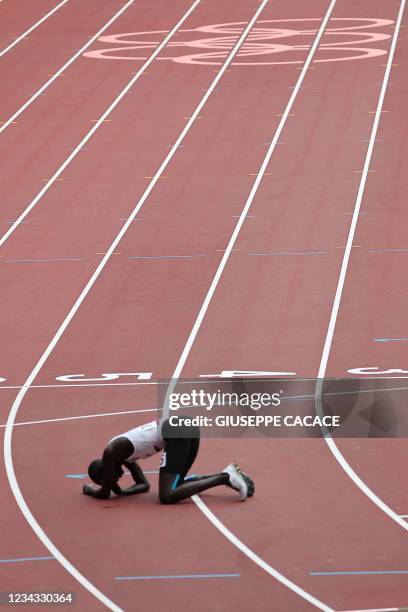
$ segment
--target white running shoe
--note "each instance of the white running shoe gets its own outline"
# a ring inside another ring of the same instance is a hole
[[[231,463],[221,472],[228,475],[229,479],[229,486],[230,486],[239,492],[241,500],[244,501],[248,495],[248,484],[241,471],[239,467],[235,464]]]

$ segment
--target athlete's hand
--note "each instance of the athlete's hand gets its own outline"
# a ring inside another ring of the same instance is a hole
[[[91,496],[97,498],[103,499],[107,499],[109,498],[109,494],[107,495],[104,493],[102,488],[96,489],[90,485],[86,484],[83,487],[83,494]]]
[[[94,492],[92,486],[87,484],[84,484],[83,487],[82,492],[83,490],[83,494],[87,495],[91,495],[92,496]]]
[[[113,486],[112,484],[111,490],[118,496],[122,495],[122,490],[120,486],[116,482]]]

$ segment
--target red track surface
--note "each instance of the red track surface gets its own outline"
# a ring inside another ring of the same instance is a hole
[[[182,376],[219,372],[224,369],[295,371],[299,377],[317,375],[351,217],[388,55],[366,59],[312,64],[301,89],[191,351]],[[53,385],[57,376],[78,372],[93,378],[107,372],[154,372],[153,382],[172,374],[291,93],[302,65],[232,66],[222,79],[133,223],[33,384]],[[36,519],[67,560],[125,611],[153,607],[168,611],[192,604],[195,609],[301,611],[315,607],[272,578],[231,545],[189,501],[174,507],[158,506],[156,480],[147,496],[99,503],[80,494],[82,481],[63,477],[81,471],[113,434],[142,423],[152,412],[17,426],[13,435],[13,462],[22,493]],[[6,388],[23,384],[127,218],[220,68],[156,60],[119,105],[1,248],[0,279],[2,287],[0,377],[0,421],[4,424],[18,390]],[[217,471],[233,458],[255,478],[256,497],[243,505],[221,490],[202,497],[221,521],[262,559],[334,610],[407,606],[408,587],[405,575],[309,576],[310,571],[406,570],[407,534],[360,492],[336,463],[323,440],[205,440],[197,462],[197,472]],[[403,34],[398,44],[371,166],[355,241],[327,372],[340,377],[356,367],[404,368],[404,343],[374,343],[376,337],[405,337],[404,252],[372,253],[368,251],[406,248],[406,193],[407,119],[403,111],[408,48]],[[82,57],[1,135],[1,220],[2,236],[63,162],[141,65],[140,61],[100,60]],[[3,59],[1,119],[5,120],[120,8],[114,0],[67,4]],[[156,408],[157,386],[111,386],[32,388],[22,402],[16,422]],[[345,441],[339,445],[357,472],[398,514],[408,513],[408,499],[402,478],[406,457],[403,441]],[[3,590],[76,590],[79,610],[100,610],[103,605],[78,584],[55,560],[0,565]],[[49,555],[17,509],[2,466],[1,559]],[[135,2],[107,33],[169,31],[190,5],[186,2]],[[194,10],[185,27],[249,21],[260,4],[249,0],[207,1]],[[322,19],[329,5],[325,1],[268,3],[260,19]],[[396,18],[400,3],[338,0],[332,18]],[[53,6],[43,1],[23,12],[4,0],[0,13],[7,13],[6,44]],[[240,573],[237,580],[115,581],[115,576],[197,574]],[[201,256],[182,259],[129,259],[130,257]],[[290,252],[320,251],[322,255],[272,255]],[[371,44],[389,50],[390,39]],[[372,30],[393,33],[394,24]],[[295,56],[304,62],[308,47]],[[56,258],[74,261],[28,261]],[[152,459],[145,468],[158,469]]]

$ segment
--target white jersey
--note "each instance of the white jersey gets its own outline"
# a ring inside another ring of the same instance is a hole
[[[153,421],[130,430],[122,434],[115,436],[110,442],[121,437],[126,437],[132,444],[134,448],[134,452],[125,460],[130,461],[147,458],[159,452],[164,449],[165,444],[161,434],[161,425],[159,421]]]

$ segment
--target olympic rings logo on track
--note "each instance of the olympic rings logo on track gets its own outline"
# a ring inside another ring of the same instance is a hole
[[[258,21],[239,51],[233,65],[249,66],[302,64],[306,53],[310,48],[321,20],[313,18],[306,19],[268,20]],[[314,62],[334,62],[376,57],[386,54],[387,50],[371,46],[372,44],[389,39],[391,35],[384,32],[373,32],[368,30],[387,27],[394,24],[394,20],[373,18],[331,18],[332,27],[326,29]],[[178,40],[169,43],[158,60],[194,65],[222,65],[241,34],[246,24],[243,21],[203,26],[193,29],[181,29],[178,34]],[[99,37],[98,42],[116,46],[87,52],[82,55],[90,58],[99,59],[144,61],[148,58],[148,50],[156,48],[168,31],[159,31],[125,33]]]

